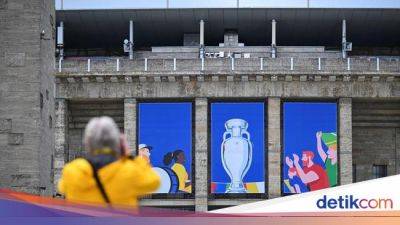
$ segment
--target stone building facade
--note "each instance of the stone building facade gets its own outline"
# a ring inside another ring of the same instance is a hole
[[[290,59],[264,59],[270,67],[260,70],[260,60],[236,59],[233,71],[230,60],[206,59],[204,70],[195,68],[201,63],[201,59],[191,59],[175,60],[175,71],[172,58],[168,60],[147,59],[148,72],[138,66],[134,72],[127,69],[129,64],[140,65],[145,59],[136,59],[132,61],[125,61],[121,58],[120,63],[126,66],[122,72],[110,67],[105,68],[106,62],[95,64],[91,61],[92,70],[97,72],[78,72],[75,66],[85,62],[77,62],[71,59],[64,62],[66,67],[56,74],[56,104],[62,111],[57,111],[56,131],[63,141],[57,141],[56,148],[70,155],[79,155],[82,151],[82,129],[91,115],[108,115],[114,118],[127,135],[131,147],[137,148],[137,104],[146,100],[173,101],[194,101],[195,116],[194,121],[195,186],[194,199],[156,199],[150,198],[142,200],[143,205],[168,207],[179,206],[189,208],[193,207],[199,211],[259,200],[246,198],[212,199],[208,190],[209,163],[208,159],[209,143],[209,104],[215,100],[263,100],[267,106],[266,118],[267,122],[265,129],[268,135],[265,146],[265,163],[267,167],[268,199],[282,196],[281,184],[282,148],[282,102],[300,99],[304,101],[327,100],[336,101],[338,105],[339,163],[339,180],[341,185],[373,178],[373,165],[387,165],[387,175],[397,174],[399,169],[398,163],[399,123],[397,119],[400,112],[398,72],[390,71],[347,70],[346,60],[338,59],[326,60],[324,66],[337,69],[330,71],[313,69],[306,64],[319,59],[306,59],[305,64],[295,65],[293,71],[280,60],[290,64]],[[359,60],[359,68],[372,68],[373,60]],[[181,69],[181,65],[193,70]],[[111,64],[116,59],[109,59]],[[65,157],[57,160],[66,161]],[[158,65],[158,69],[150,68]],[[281,70],[273,70],[275,66]],[[245,68],[239,67],[246,64]]]

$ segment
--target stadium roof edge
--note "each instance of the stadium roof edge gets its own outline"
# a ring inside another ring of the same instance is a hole
[[[252,8],[271,8],[282,9],[286,8],[301,9],[373,9],[400,9],[400,0],[382,0],[378,1],[374,0],[337,0],[333,1],[319,0],[272,0],[268,1],[256,0],[221,0],[217,1],[213,0],[204,0],[200,1],[194,0],[154,0],[150,1],[146,0],[137,0],[133,1],[129,0],[117,0],[113,1],[105,0],[88,0],[84,1],[78,0],[55,0],[56,6],[56,10],[93,10],[138,9],[206,9],[231,8],[245,9]]]

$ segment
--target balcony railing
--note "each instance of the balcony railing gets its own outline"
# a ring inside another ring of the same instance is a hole
[[[222,73],[228,73],[236,71],[243,72],[269,72],[273,73],[278,72],[362,72],[381,72],[400,73],[400,58],[372,57],[354,57],[345,59],[329,58],[278,58],[274,59],[268,58],[217,58],[195,59],[137,59],[131,60],[124,58],[119,58],[111,57],[105,58],[69,58],[57,61],[55,67],[58,73],[68,74],[85,73],[111,73],[148,72],[152,73],[159,72],[178,72],[182,73],[189,72]]]

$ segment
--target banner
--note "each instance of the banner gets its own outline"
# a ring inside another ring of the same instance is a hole
[[[139,103],[138,112],[139,116],[138,147],[138,155],[150,161],[150,162],[161,177],[161,186],[155,193],[192,193],[192,126],[192,103],[184,102],[180,103]]]
[[[338,172],[337,129],[337,104],[326,102],[284,102],[283,107],[283,170],[282,181],[283,193],[288,194],[300,193],[322,189],[337,186],[338,180],[337,176]]]
[[[211,118],[210,122],[211,132],[211,193],[225,194],[240,193],[265,193],[265,144],[264,103],[260,102],[239,102],[235,103],[227,102],[217,102],[211,104]]]

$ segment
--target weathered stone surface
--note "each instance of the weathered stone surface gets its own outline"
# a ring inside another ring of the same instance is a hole
[[[0,0],[0,9],[6,9],[7,7],[7,1],[9,0]]]
[[[356,168],[355,177],[356,182],[372,179],[374,178],[372,169],[373,165],[383,165],[387,167],[387,174],[392,175],[399,174],[399,145],[400,135],[399,131],[400,123],[400,101],[383,101],[373,100],[367,101],[353,100],[352,109],[352,119],[353,127],[352,132],[353,142],[352,140],[353,148],[353,164]]]
[[[396,171],[396,160],[399,160],[396,150],[396,137],[397,139],[396,128],[392,127],[373,127],[375,126],[365,127],[357,126],[353,128],[353,163],[356,167],[356,181],[361,181],[373,179],[372,169],[373,165],[386,165],[387,169],[388,175],[393,175],[398,174]]]
[[[25,65],[25,53],[10,53],[6,52],[5,57],[6,61],[6,65],[9,67],[21,67]]]
[[[57,187],[57,184],[61,176],[61,171],[65,164],[68,154],[67,155],[68,149],[68,105],[66,99],[56,99],[55,106],[55,130],[54,128],[55,136],[55,145],[53,162],[53,166],[54,172],[53,170],[54,180],[54,187]]]
[[[10,119],[6,119],[0,118],[0,133],[4,133],[11,132],[12,126],[12,120]]]
[[[136,99],[128,98],[124,100],[124,132],[127,139],[129,148],[131,149],[133,154],[136,154],[136,119],[137,115],[136,108]]]
[[[195,97],[199,96],[204,97],[231,97],[235,98],[242,97],[264,97],[268,96],[275,97],[310,97],[327,98],[350,97],[369,98],[386,98],[395,97],[400,89],[398,82],[387,82],[383,81],[375,82],[331,82],[327,81],[311,82],[290,81],[292,82],[279,81],[277,77],[274,82],[266,80],[261,82],[252,81],[246,82],[238,82],[234,81],[233,76],[226,76],[227,81],[219,82],[208,82],[204,76],[197,76],[197,81],[189,82],[150,82],[140,83],[136,82],[130,83],[113,83],[109,82],[101,83],[77,83],[73,84],[65,83],[58,84],[56,95],[61,98],[123,98],[127,97],[134,98],[168,98]],[[199,81],[200,77],[202,81]]]
[[[267,185],[268,191],[268,197],[271,198],[279,197],[281,194],[280,186],[281,188],[281,174],[280,170],[281,160],[281,122],[280,118],[281,112],[281,98],[268,98],[268,106],[267,104],[268,114],[267,124],[268,136],[267,160],[268,166],[268,181]]]
[[[195,172],[196,170],[195,179],[195,205],[196,211],[207,211],[208,185],[208,175],[207,171],[208,159],[207,143],[208,131],[207,126],[208,128],[208,102],[206,98],[196,98],[195,103],[195,166]]]
[[[54,22],[49,20],[55,18],[54,1],[32,0],[28,1],[22,0],[0,0],[0,76],[0,113],[2,121],[0,127],[0,147],[0,187],[26,191],[31,193],[51,195],[53,186],[51,161],[54,147],[54,134],[53,127],[49,125],[54,117],[54,97],[46,98],[46,93],[53,94],[54,82],[53,72],[54,55],[55,51],[53,41],[40,39],[40,30],[44,30],[47,35],[52,33]],[[40,103],[40,93],[44,96],[42,105]]]
[[[339,106],[339,157],[340,161],[339,164],[340,172],[340,176],[339,180],[341,185],[346,184],[352,183],[352,124],[352,98],[340,98],[338,108]]]
[[[24,142],[24,134],[22,133],[9,133],[8,136],[8,144],[11,145],[22,145]]]

